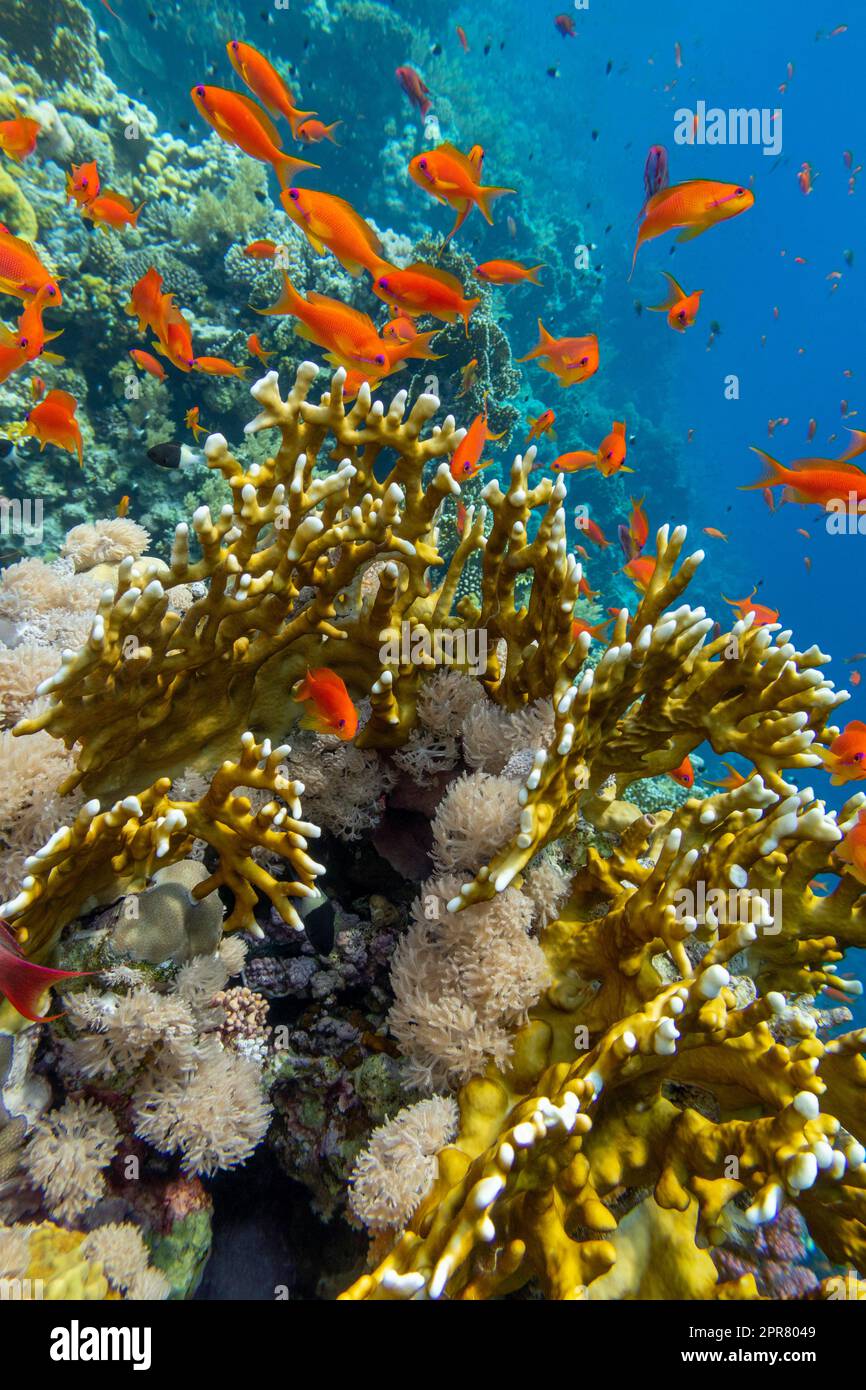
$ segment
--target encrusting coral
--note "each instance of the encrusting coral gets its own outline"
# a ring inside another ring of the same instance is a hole
[[[487,482],[449,557],[439,551],[440,518],[461,492],[445,461],[464,436],[451,417],[426,431],[439,402],[422,394],[407,416],[403,391],[385,409],[364,386],[347,410],[339,370],[317,404],[307,400],[316,368],[303,363],[285,401],[271,372],[252,389],[262,410],[248,431],[278,430],[277,455],[245,468],[213,434],[204,453],[233,495],[216,519],[203,507],[192,518],[200,555],[192,557],[188,527],[178,527],[171,562],[127,556],[100,598],[88,640],[39,689],[50,700],[15,733],[62,740],[77,760],[61,789],[119,798],[108,812],[92,801],[25,866],[29,877],[4,911],[27,954],[46,954],[91,897],[146,889],[156,867],[188,857],[198,839],[217,862],[192,896],[228,886],[235,900],[225,928],[257,929],[252,912],[260,892],[287,923],[300,925],[290,899],[309,895],[320,866],[310,859],[291,752],[280,742],[299,715],[289,692],[309,665],[339,671],[365,716],[341,777],[364,780],[385,798],[398,771],[436,792],[428,876],[392,960],[390,1025],[408,1084],[441,1092],[459,1086],[459,1123],[443,1095],[438,1154],[420,1110],[409,1179],[384,1162],[413,1121],[398,1113],[358,1162],[353,1210],[394,1247],[343,1296],[489,1298],[534,1283],[548,1298],[758,1298],[750,1272],[722,1283],[709,1251],[726,1241],[734,1217],[753,1229],[773,1221],[785,1201],[798,1209],[827,1259],[862,1267],[866,1258],[865,1029],[822,1040],[827,1018],[812,1002],[823,989],[857,992],[837,971],[845,949],[866,946],[866,898],[836,851],[866,798],[855,795],[837,816],[785,774],[817,766],[832,710],[847,697],[820,674],[828,658],[749,616],[715,638],[705,612],[680,601],[703,556],[682,557],[685,529],[658,531],[655,572],[633,616],[621,609],[598,663],[571,627],[583,571],[567,545],[564,479],[530,482],[535,450],[515,459],[507,486]],[[253,994],[236,1000],[247,1022],[202,1049],[182,1021],[225,987],[194,961],[178,973],[167,1050],[196,1048],[195,1071],[163,1074],[153,1095],[138,1084],[132,1108],[137,1134],[204,1173],[217,1166],[205,1120],[215,1093],[245,1116],[236,1140],[245,1155],[267,1125],[267,1104],[251,1092],[262,1016]],[[701,743],[749,759],[755,769],[741,787],[646,815],[627,797],[631,783],[673,771]],[[481,661],[438,672],[433,634],[482,634]],[[190,780],[210,778],[199,795],[172,800],[171,777]],[[192,595],[183,613],[171,608],[167,592],[183,585]],[[244,730],[241,759],[214,772]],[[838,880],[825,897],[810,886],[818,874]],[[288,862],[298,881],[283,882],[273,856]],[[316,764],[317,746],[301,743],[300,763]],[[287,802],[252,803],[237,787]],[[345,838],[363,828],[346,817]]]

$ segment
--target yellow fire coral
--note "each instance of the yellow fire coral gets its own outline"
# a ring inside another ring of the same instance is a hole
[[[186,858],[197,839],[208,843],[220,857],[218,867],[191,891],[197,901],[223,885],[234,894],[234,907],[223,928],[259,931],[252,914],[258,891],[267,896],[285,921],[300,930],[302,924],[290,900],[312,895],[314,879],[324,869],[307,854],[308,838],[318,836],[319,828],[300,819],[302,784],[282,776],[281,765],[290,749],[257,743],[250,732],[243,736],[240,760],[223,764],[199,801],[173,801],[169,796],[171,780],[163,777],[138,796],[128,796],[103,813],[97,800],[86,802],[71,826],[60,829],[24,866],[28,871],[18,895],[0,907],[0,914],[11,924],[29,956],[47,955],[62,930],[92,897],[144,890],[156,869]],[[252,856],[255,850],[270,851],[290,864],[297,877],[289,882],[278,881]],[[249,798],[236,794],[239,787],[280,796],[285,806],[272,799],[253,812]]]

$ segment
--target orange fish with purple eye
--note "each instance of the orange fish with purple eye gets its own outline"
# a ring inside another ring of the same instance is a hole
[[[478,183],[479,170],[476,164],[448,141],[414,157],[409,163],[409,174],[415,183],[440,203],[447,203],[457,214],[454,225],[446,237],[443,246],[462,226],[472,209],[477,207],[488,223],[493,225],[492,202],[502,196],[516,193],[514,189],[491,185],[483,186]]]
[[[96,160],[78,165],[72,164],[66,184],[67,201],[73,201],[81,207],[89,203],[100,194],[101,182]]]
[[[343,122],[339,120],[326,124],[315,118],[308,118],[299,124],[296,131],[296,138],[305,143],[317,143],[326,140],[335,145],[339,146],[339,142],[335,139],[334,132]]]
[[[273,259],[276,255],[279,248],[276,242],[269,239],[261,239],[253,242],[244,248],[242,254],[249,258],[257,260]]]
[[[190,92],[194,104],[201,115],[223,141],[239,149],[250,157],[273,167],[281,187],[286,188],[299,169],[311,169],[319,166],[292,156],[283,150],[280,135],[268,114],[243,94],[219,87],[197,84]]]
[[[4,225],[0,224],[0,291],[25,300],[36,294],[44,287],[46,291],[46,302],[50,301],[52,305],[58,306],[63,302],[57,277],[52,276],[29,243],[13,235]]]
[[[475,267],[474,274],[485,282],[500,286],[530,282],[540,287],[541,283],[536,273],[544,267],[543,262],[527,268],[517,261],[501,258],[487,261]]]
[[[689,789],[694,786],[695,778],[694,770],[689,756],[687,755],[676,769],[672,770],[667,774],[682,787]]]
[[[450,469],[453,478],[458,482],[469,481],[483,469],[491,466],[492,460],[481,463],[481,455],[487,442],[503,438],[504,433],[495,434],[489,430],[486,402],[483,411],[477,415],[469,427],[464,438],[457,447],[452,458]]]
[[[298,138],[298,127],[303,121],[316,115],[316,111],[301,111],[296,106],[292,92],[268,59],[249,44],[231,39],[226,46],[227,54],[232,65],[238,75],[272,116],[282,116],[288,121],[294,138]]]
[[[267,368],[268,360],[275,354],[270,351],[265,351],[257,333],[251,333],[248,338],[246,345],[249,353],[254,356]]]
[[[866,778],[866,723],[856,720],[848,723],[840,734],[830,743],[829,750],[815,743],[813,750],[822,758],[826,769],[831,775],[831,784],[842,785],[848,782]]]
[[[141,213],[144,207],[144,202],[136,208],[130,198],[107,189],[86,203],[80,205],[82,214],[96,225],[107,235],[111,229],[117,230],[129,226],[136,228]]]
[[[310,701],[310,711],[299,720],[301,727],[312,730],[320,734],[331,734],[344,741],[349,741],[355,737],[358,725],[358,714],[342,678],[329,668],[307,669],[307,675],[293,687],[292,698],[298,703]]]
[[[683,332],[694,324],[699,310],[703,289],[687,294],[672,275],[666,272],[661,272],[668,284],[668,292],[663,302],[654,306],[646,306],[651,312],[666,312],[668,325],[676,331]]]
[[[598,370],[599,362],[598,338],[594,333],[579,337],[564,337],[556,339],[547,331],[539,317],[538,322],[539,342],[528,354],[515,360],[519,362],[537,360],[543,369],[557,376],[562,386],[567,387],[586,380]]]
[[[191,430],[197,443],[199,435],[208,433],[207,428],[200,423],[200,406],[194,406],[187,411],[185,417],[185,424],[187,428]]]
[[[779,611],[761,604],[756,604],[751,601],[758,588],[753,588],[749,596],[739,600],[731,600],[722,593],[722,598],[738,612],[742,621],[750,614],[754,614],[753,624],[754,628],[776,623],[779,618]]]
[[[654,575],[657,563],[656,557],[642,554],[634,557],[623,566],[623,571],[632,581],[640,593],[646,593]]]
[[[675,229],[680,229],[679,242],[690,240],[723,221],[729,220],[751,208],[755,200],[753,192],[744,186],[710,180],[696,179],[661,188],[649,198],[645,206],[637,237],[629,280],[633,273],[638,251],[646,242]]]
[[[531,442],[538,439],[545,433],[549,434],[551,438],[556,439],[556,434],[553,428],[556,418],[555,412],[548,408],[537,417],[529,417],[530,428],[525,441],[524,448]]]

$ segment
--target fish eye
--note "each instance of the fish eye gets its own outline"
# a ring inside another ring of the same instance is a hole
[[[381,277],[379,281],[380,288],[389,289],[389,280],[385,277]]]
[[[341,728],[344,728],[346,724],[346,720],[341,718],[338,722],[338,726]]]
[[[419,161],[419,167],[426,170],[427,166],[427,162],[426,158],[421,158]]]
[[[289,192],[290,198],[294,201],[299,201],[300,195],[300,190],[297,188],[292,188]]]
[[[386,359],[385,355],[380,353],[376,355],[375,360],[376,364],[382,366],[386,365]]]
[[[25,337],[19,338],[18,346],[22,349],[26,349],[29,345],[29,340]]]
[[[584,366],[588,365],[589,360],[588,357],[583,357],[585,358],[580,359],[580,364],[578,365]]]
[[[736,196],[740,197],[745,195],[745,188],[737,188],[735,195]]]
[[[198,85],[195,90],[198,96],[202,98],[205,96],[205,87],[202,85]]]
[[[231,41],[231,46],[234,51],[237,52],[239,48],[239,41]]]

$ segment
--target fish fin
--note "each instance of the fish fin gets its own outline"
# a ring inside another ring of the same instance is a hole
[[[859,456],[866,450],[866,431],[853,429],[849,431],[852,437],[851,443],[844,453],[840,455],[837,464]]]
[[[476,199],[479,209],[487,222],[492,225],[493,219],[490,205],[495,200],[507,194],[516,194],[516,189],[494,186],[478,186],[476,190]]]
[[[274,169],[282,189],[286,189],[292,181],[295,174],[301,169],[318,169],[322,166],[315,163],[297,158],[289,154],[281,153],[274,163]]]
[[[519,362],[527,361],[547,354],[548,348],[556,340],[551,336],[545,328],[540,318],[538,318],[538,322],[539,341],[536,347],[531,350],[526,356],[516,359]]]
[[[756,446],[750,446],[751,450],[757,454],[764,464],[764,470],[759,479],[751,484],[741,486],[739,490],[751,490],[762,489],[768,486],[772,487],[786,482],[789,472],[780,462],[767,453]]]
[[[62,365],[66,360],[64,356],[50,352],[43,352],[41,355],[42,359],[52,365]]]
[[[612,433],[620,437],[625,437],[626,425],[624,421],[613,421]]]
[[[634,469],[626,465],[621,465],[618,471],[631,474],[635,472]]]
[[[445,238],[440,248],[439,253],[441,255],[444,248],[447,243],[462,226],[466,219],[473,205],[471,200],[465,198],[463,207],[457,210],[457,216],[454,224],[450,231]],[[444,198],[440,201],[447,202]]]
[[[408,272],[424,275],[426,277],[437,281],[462,297],[464,293],[464,286],[457,276],[438,267],[419,261],[411,264],[406,268]],[[475,299],[474,303],[481,302]]]
[[[334,137],[333,132],[339,125],[343,124],[342,120],[338,120],[324,127],[324,137],[340,148],[340,143]]]
[[[256,313],[266,316],[274,316],[295,315],[298,306],[304,303],[302,298],[292,284],[286,272],[283,270],[283,289],[277,303],[265,309],[257,309],[251,306]]]
[[[701,222],[696,225],[687,227],[676,237],[676,241],[680,243],[689,241],[700,235],[709,228],[706,223]]]
[[[545,268],[545,263],[541,263],[527,269],[527,279],[532,283],[541,286],[542,282],[537,277],[537,272],[543,268]]]
[[[672,275],[667,272],[661,271],[668,284],[668,291],[665,300],[659,304],[654,306],[646,305],[647,309],[654,311],[667,311],[682,299],[687,297],[681,287]]]

